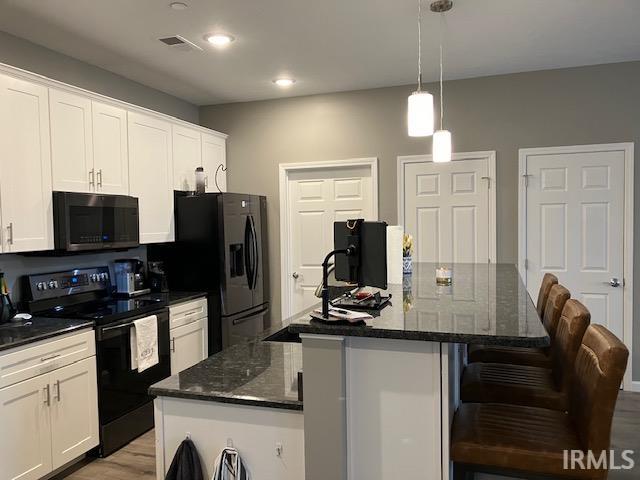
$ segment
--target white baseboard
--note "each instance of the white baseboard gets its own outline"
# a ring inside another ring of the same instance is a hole
[[[640,392],[640,381],[633,381],[632,384],[631,391],[636,392]]]

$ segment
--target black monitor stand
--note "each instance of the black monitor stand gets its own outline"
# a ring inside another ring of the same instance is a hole
[[[357,254],[357,249],[354,245],[350,245],[345,249],[338,249],[327,254],[322,264],[323,269],[322,284],[322,318],[329,320],[329,299],[328,276],[329,261],[334,255],[343,254],[350,258]]]

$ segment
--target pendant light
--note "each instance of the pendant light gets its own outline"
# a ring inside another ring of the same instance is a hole
[[[421,137],[433,135],[434,130],[434,114],[433,95],[427,92],[422,91],[421,49],[421,27],[422,17],[421,0],[418,0],[418,75],[417,90],[412,93],[408,98],[408,112],[407,116],[408,126],[408,135],[414,137]]]
[[[452,137],[449,131],[444,129],[443,123],[444,113],[443,90],[443,33],[444,13],[452,8],[453,4],[452,0],[442,0],[431,3],[431,11],[440,13],[441,17],[440,22],[440,47],[439,51],[440,57],[440,127],[433,135],[433,163],[439,163],[448,162],[452,160]]]

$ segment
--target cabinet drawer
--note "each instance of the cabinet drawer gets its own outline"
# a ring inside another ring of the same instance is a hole
[[[75,333],[50,340],[45,340],[9,351],[0,356],[0,388],[49,372],[90,356],[95,355],[95,336],[93,330],[87,330],[80,333]]]
[[[207,298],[202,298],[197,300],[185,302],[177,305],[171,306],[169,310],[170,314],[170,328],[174,328],[191,323],[196,320],[202,319],[207,317],[208,310],[207,309]]]

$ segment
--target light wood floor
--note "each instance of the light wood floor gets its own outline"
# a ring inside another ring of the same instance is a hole
[[[87,463],[81,464],[72,472],[61,478],[69,480],[124,480],[128,479],[143,480],[155,480],[155,452],[154,431],[151,430],[115,453],[104,459],[96,459]],[[632,470],[609,471],[609,480],[638,480],[640,476],[640,393],[620,392],[612,430],[612,448],[618,451],[630,449],[635,451],[636,467]],[[476,475],[477,479],[497,479],[502,477]]]

